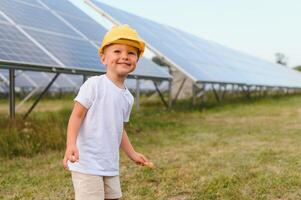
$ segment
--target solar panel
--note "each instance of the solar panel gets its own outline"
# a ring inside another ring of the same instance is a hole
[[[172,27],[161,24],[155,22],[112,7],[97,1],[91,1],[101,9],[120,22],[129,24],[135,28],[148,43],[177,65],[183,73],[190,77],[195,81],[206,82],[231,83],[238,83],[252,85],[278,86],[289,87],[301,87],[301,77],[299,72],[280,65],[271,63],[228,48],[213,42],[202,39],[191,34]]]
[[[104,66],[100,64],[100,61],[97,55],[97,49],[88,42],[82,39],[77,39],[69,37],[61,36],[53,34],[46,34],[39,31],[30,30],[27,32],[31,35],[50,52],[64,64],[65,66],[82,67],[90,69],[96,69],[101,71],[105,71]]]
[[[0,13],[0,23],[3,22],[8,22],[7,19],[6,19],[1,15],[1,11]]]
[[[34,6],[39,6],[38,2],[36,1],[38,0],[13,0],[21,3],[28,4]]]
[[[100,40],[101,42],[103,36],[107,31],[104,27],[100,26],[97,22],[93,20],[87,15],[83,12],[67,1],[55,0],[43,0],[42,2],[51,9],[53,10],[65,20],[82,33],[91,40],[94,40],[99,46]]]
[[[158,79],[161,75],[162,74],[169,74],[165,70],[160,67],[156,67],[158,66],[154,64],[154,63],[147,59],[141,58],[137,67],[136,66],[135,74],[141,76],[145,76],[145,74],[151,74],[153,78],[154,77],[158,77]],[[166,75],[168,76],[170,75]]]
[[[67,15],[71,16],[76,17],[79,19],[87,20],[91,21],[91,18],[88,16],[83,12],[76,7],[71,4],[68,0],[42,0],[43,4],[44,3],[53,10],[60,13],[61,14]]]
[[[101,63],[98,57],[97,50],[98,44],[106,31],[102,26],[97,23],[79,9],[67,1],[55,0],[41,0],[37,1],[23,0],[0,0],[0,9],[1,22],[0,31],[1,35],[0,42],[0,60],[16,61],[44,65],[55,65],[70,68],[77,68],[98,70],[100,72],[105,72],[105,68]],[[154,63],[145,61],[145,66],[139,67],[138,73],[132,73],[135,75],[147,77],[171,78],[168,74],[160,70]]]
[[[75,11],[76,7],[69,3],[64,2],[61,6],[62,1],[56,0],[55,1],[51,0],[41,0],[52,9],[57,9],[59,15],[79,31],[85,35],[89,40],[94,41],[99,44],[102,38],[107,31],[106,29],[98,24],[88,16],[83,13],[79,15]],[[170,75],[159,67],[154,63],[144,58],[141,58],[136,69],[132,74],[140,76],[163,77],[170,77]],[[95,60],[99,63],[98,57],[95,57],[96,52],[92,54],[94,58],[90,58],[91,60]],[[100,68],[98,64],[97,69],[105,70],[104,66],[100,65]],[[78,65],[73,65],[76,66]]]
[[[0,29],[0,59],[5,60],[10,60],[23,62],[27,62],[41,64],[56,65],[56,63],[47,55],[23,34],[13,26],[11,25],[5,24],[1,24]]]
[[[13,0],[1,0],[0,3],[1,11],[16,23],[20,25],[29,27],[36,28],[43,30],[52,31],[58,33],[60,33],[70,35],[75,35],[76,37],[76,33],[57,18],[50,12],[46,9],[42,7],[38,4],[34,5],[30,4],[20,3]]]
[[[100,26],[94,21],[90,19],[91,20],[85,20],[81,18],[77,18],[72,16],[65,15],[61,13],[61,14],[65,20],[67,20],[73,26],[78,30],[79,30],[87,37],[91,40],[96,42],[97,45],[99,45],[102,40],[103,35],[108,31],[104,28]]]

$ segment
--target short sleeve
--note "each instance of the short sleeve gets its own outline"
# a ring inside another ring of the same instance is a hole
[[[78,102],[86,108],[89,109],[93,102],[95,95],[95,93],[93,87],[93,78],[89,78],[80,88],[80,89],[77,95],[74,100]]]

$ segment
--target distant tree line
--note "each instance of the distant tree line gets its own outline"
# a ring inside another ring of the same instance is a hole
[[[277,52],[276,54],[275,52],[276,63],[286,66],[287,66],[288,62],[288,60],[287,56],[283,53]]]
[[[301,71],[301,65],[297,66],[293,68],[299,71]]]

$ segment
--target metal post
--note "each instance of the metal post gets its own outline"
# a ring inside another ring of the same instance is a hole
[[[221,101],[223,100],[227,91],[227,84],[223,84],[222,86],[221,84],[220,90],[221,88],[221,93],[220,97]]]
[[[10,111],[9,109],[10,114],[10,118],[13,119],[15,118],[15,70],[13,69],[9,69],[9,103]]]
[[[169,106],[167,102],[166,102],[162,93],[161,93],[157,84],[154,80],[153,82],[156,90],[159,95],[159,96],[161,99],[166,108],[169,108]]]
[[[203,103],[206,101],[206,83],[203,83],[202,85],[200,99],[202,104]]]
[[[196,88],[195,84],[192,84],[192,103],[194,107],[196,104]]]
[[[140,110],[140,82],[138,78],[136,78],[136,109],[138,113]]]
[[[218,93],[215,88],[215,84],[212,83],[212,89],[215,97],[218,102],[220,102],[219,94]]]
[[[83,84],[87,79],[87,75],[83,75]]]
[[[169,80],[168,91],[168,107],[171,108],[172,104],[172,80]]]

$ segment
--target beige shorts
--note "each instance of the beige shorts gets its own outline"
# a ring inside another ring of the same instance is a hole
[[[71,173],[75,194],[75,200],[93,200],[114,199],[118,199],[122,197],[119,176],[101,176],[85,174],[77,172],[72,171]]]

